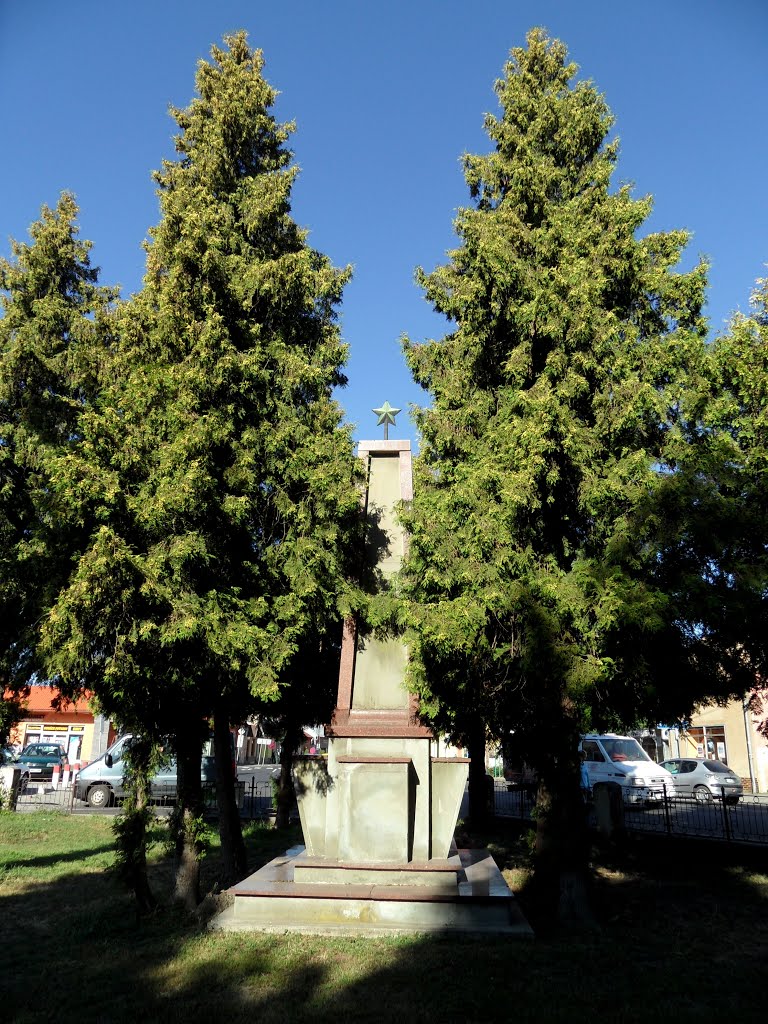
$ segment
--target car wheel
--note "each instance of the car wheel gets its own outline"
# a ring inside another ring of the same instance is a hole
[[[22,794],[26,793],[30,782],[30,774],[21,774],[19,782],[19,793]]]
[[[712,802],[712,795],[710,791],[706,786],[699,785],[694,788],[694,796],[697,801],[698,802],[703,804]]]
[[[106,807],[110,804],[112,796],[111,788],[107,785],[103,784],[99,784],[91,788],[88,792],[87,797],[87,801],[90,806],[94,808],[101,808]]]
[[[741,796],[733,796],[726,799],[726,803],[732,806],[736,806],[740,802]]]

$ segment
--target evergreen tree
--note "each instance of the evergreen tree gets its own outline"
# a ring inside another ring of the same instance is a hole
[[[576,82],[563,44],[534,29],[525,48],[515,49],[496,88],[502,114],[485,119],[494,151],[463,158],[473,207],[460,210],[455,224],[460,243],[445,266],[417,276],[433,306],[455,325],[443,340],[404,346],[415,379],[432,395],[432,405],[416,411],[423,442],[415,471],[414,502],[404,516],[412,538],[402,584],[410,603],[411,674],[425,711],[443,730],[466,736],[488,729],[501,741],[514,729],[518,751],[539,777],[537,872],[559,899],[560,917],[586,917],[584,817],[580,804],[577,748],[580,733],[589,727],[631,723],[723,689],[718,674],[724,649],[698,628],[708,595],[699,585],[702,550],[690,551],[692,531],[703,533],[703,519],[692,516],[695,499],[710,486],[693,466],[705,365],[703,305],[706,266],[684,273],[674,270],[688,237],[681,231],[640,236],[652,201],[632,198],[629,187],[610,190],[618,143],[607,139],[613,121],[603,98],[589,82]]]
[[[303,726],[312,723],[325,723],[330,722],[337,697],[343,623],[342,618],[329,616],[318,624],[322,628],[312,637],[308,636],[292,665],[292,681],[286,681],[279,699],[259,708],[259,716],[268,734],[276,740],[280,748],[280,771],[275,794],[275,828],[287,828],[296,797],[291,772],[293,757],[304,737]]]
[[[734,645],[745,677],[742,690],[764,687],[768,674],[768,646],[766,642],[765,623],[768,612],[768,279],[759,279],[751,297],[751,313],[734,315],[727,333],[716,339],[710,354],[713,369],[710,376],[713,383],[706,415],[710,445],[716,448],[722,499],[731,528],[728,532],[728,561],[723,566],[724,609],[732,610]]]
[[[177,898],[192,907],[198,898],[197,852],[201,723],[208,715],[236,722],[250,699],[275,700],[292,675],[295,661],[326,619],[346,609],[351,533],[361,518],[351,437],[331,392],[344,383],[345,347],[340,340],[335,311],[350,272],[334,269],[327,258],[311,248],[290,215],[290,193],[296,172],[285,144],[293,125],[278,125],[270,111],[276,95],[262,76],[263,60],[240,33],[197,67],[197,95],[186,110],[175,110],[177,159],[165,162],[156,176],[162,217],[149,242],[144,288],[120,311],[120,347],[112,366],[112,380],[86,424],[89,460],[71,469],[98,496],[92,541],[45,627],[51,664],[64,684],[87,676],[106,708],[132,720],[151,738],[173,734],[179,771]],[[232,800],[229,835],[236,844],[240,823]],[[232,851],[231,865],[242,863],[242,852]]]
[[[24,716],[27,707],[18,694],[8,691],[0,699],[0,748],[5,746],[14,727]],[[2,754],[0,754],[0,763],[2,763]]]
[[[31,244],[12,242],[13,260],[0,260],[3,317],[0,321],[0,685],[23,691],[39,668],[37,652],[39,623],[69,572],[70,560],[84,542],[81,525],[68,500],[61,500],[52,484],[60,466],[77,452],[81,443],[80,419],[96,394],[107,345],[106,321],[115,291],[97,286],[97,269],[90,266],[90,242],[79,240],[75,221],[79,210],[72,195],[64,192],[54,210],[43,206],[41,217],[30,229]]]

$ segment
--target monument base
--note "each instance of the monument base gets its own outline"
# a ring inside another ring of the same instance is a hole
[[[303,847],[295,847],[228,890],[235,902],[210,922],[209,928],[232,931],[294,932],[328,935],[380,935],[418,933],[466,934],[471,933],[496,934],[528,938],[534,935],[490,854],[484,850],[459,850],[450,860],[456,884],[446,884],[446,860],[431,867],[429,862],[409,869],[399,869],[397,880],[371,877],[375,871],[362,873],[361,866],[337,864],[327,869],[330,882],[299,881],[305,868],[315,872],[317,861],[308,861]],[[443,877],[443,885],[424,884],[424,875]]]

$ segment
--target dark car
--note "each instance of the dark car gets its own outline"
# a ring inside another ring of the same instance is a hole
[[[674,777],[675,792],[678,797],[693,797],[700,802],[709,803],[714,798],[724,798],[726,803],[737,804],[743,793],[743,785],[740,777],[730,768],[720,760],[697,758],[674,758],[662,762],[662,767],[666,768]]]
[[[54,766],[58,766],[62,769],[68,762],[66,751],[62,746],[56,744],[42,743],[33,743],[26,746],[14,760],[17,765],[22,769],[22,774],[27,776],[30,781],[48,781],[52,779]]]

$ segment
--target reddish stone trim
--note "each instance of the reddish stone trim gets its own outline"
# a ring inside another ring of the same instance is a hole
[[[328,728],[327,735],[334,738],[384,738],[407,739],[422,739],[429,740],[433,738],[431,733],[426,727],[415,725],[402,727],[398,729],[385,729],[359,724],[337,726],[333,725]]]
[[[432,730],[420,722],[418,698],[415,694],[409,694],[407,711],[389,711],[352,710],[356,653],[357,628],[354,619],[350,618],[344,624],[336,708],[327,731],[328,737],[378,737],[433,738]],[[412,500],[412,461],[410,440],[390,440],[362,440],[358,446],[358,455],[369,466],[371,455],[399,455],[401,500]]]
[[[429,872],[454,874],[461,870],[462,864],[457,854],[448,859],[441,859],[437,858],[427,861],[412,861],[401,864],[394,864],[390,862],[352,862],[348,861],[340,862],[318,857],[310,857],[302,854],[294,861],[294,865],[302,868],[306,867],[329,868],[341,868],[345,870],[356,870],[394,872]]]
[[[418,695],[409,692],[409,704],[408,711],[410,719],[414,722],[418,722],[420,724]],[[432,735],[431,730],[429,730],[431,736]]]
[[[443,893],[426,886],[358,884],[348,883],[296,883],[292,881],[266,882],[246,889],[239,885],[225,891],[240,898],[259,897],[343,900],[378,900],[384,902],[440,903],[466,903],[466,897],[456,893]],[[473,903],[480,906],[509,905],[509,895],[473,895]],[[344,868],[344,863],[338,863],[337,867]],[[395,865],[399,871],[401,865]]]
[[[356,624],[353,618],[349,618],[344,621],[337,699],[337,707],[334,713],[334,719],[337,711],[344,710],[348,712],[351,707],[356,651]]]
[[[332,721],[327,731],[328,736],[343,737],[368,736],[375,737],[432,738],[432,731],[406,712],[396,712],[390,711],[378,712],[369,710],[350,712],[346,709],[336,708]]]

